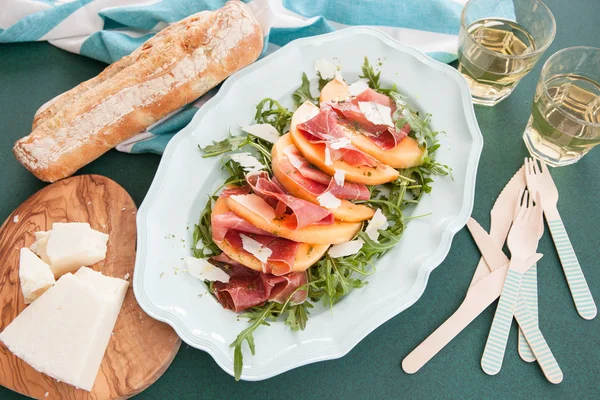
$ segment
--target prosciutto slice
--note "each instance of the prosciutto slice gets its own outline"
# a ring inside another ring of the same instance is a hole
[[[215,242],[221,242],[225,237],[228,231],[233,230],[244,233],[273,236],[268,232],[258,228],[231,211],[221,214],[213,214],[211,218],[212,236]]]
[[[221,255],[212,258],[212,260],[228,264],[228,272],[230,279],[228,283],[215,282],[213,286],[215,296],[224,308],[230,309],[236,312],[240,312],[252,307],[263,304],[268,301],[274,301],[280,303],[285,303],[291,295],[290,304],[298,304],[304,302],[307,297],[307,289],[295,291],[308,282],[307,272],[297,272],[281,276],[277,276],[248,269],[222,253]]]
[[[309,142],[317,144],[319,143],[325,145],[330,152],[332,161],[342,160],[353,166],[376,166],[376,160],[350,144],[345,145],[341,148],[333,148],[332,143],[339,141],[343,141],[348,138],[339,123],[337,115],[330,105],[324,104],[317,115],[303,123],[297,125],[296,128]]]
[[[351,129],[357,128],[380,148],[383,150],[388,150],[394,148],[403,138],[407,136],[411,129],[410,125],[407,123],[399,130],[393,127],[386,125],[374,124],[366,118],[359,108],[359,102],[374,102],[389,107],[392,115],[396,108],[392,101],[389,97],[379,93],[369,88],[362,92],[354,98],[348,101],[337,103],[333,102],[326,105],[330,107],[343,119],[342,123],[347,127]]]
[[[258,173],[248,174],[246,178],[254,193],[261,197],[268,202],[274,203],[275,212],[277,216],[281,216],[289,209],[292,215],[292,224],[291,229],[300,229],[312,224],[327,225],[333,224],[334,220],[333,214],[324,208],[304,200],[300,199],[288,194],[275,182],[271,180],[266,172],[263,171]]]
[[[315,168],[304,158],[300,154],[294,145],[289,145],[284,151],[285,156],[280,161],[280,168],[293,180],[312,194],[318,196],[329,191],[331,194],[340,199],[357,200],[368,200],[370,197],[370,193],[366,185],[345,181],[343,186],[339,186],[331,176]]]
[[[271,254],[263,266],[263,272],[267,272],[277,275],[282,275],[290,272],[294,264],[295,256],[299,243],[286,239],[274,236],[270,233],[254,226],[234,213],[230,211],[226,213],[213,215],[211,218],[212,232],[212,237],[216,244],[225,241],[238,252],[242,253],[251,254],[244,249],[240,233],[243,233],[260,243],[271,250]]]

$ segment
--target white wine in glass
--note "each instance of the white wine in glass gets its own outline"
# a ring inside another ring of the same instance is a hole
[[[574,163],[600,142],[600,74],[599,70],[600,50],[588,47],[576,47],[563,50],[550,57],[544,66],[532,105],[531,115],[524,136],[526,144],[532,155],[543,160],[549,165],[560,166]]]
[[[540,0],[470,0],[463,10],[459,35],[458,59],[459,63],[458,68],[468,82],[474,103],[491,106],[496,104],[510,95],[519,82],[534,66],[553,39],[555,31],[555,20],[548,8]]]

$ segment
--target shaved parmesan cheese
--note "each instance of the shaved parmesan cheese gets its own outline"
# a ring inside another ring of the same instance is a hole
[[[295,145],[290,145],[283,149],[284,156],[285,155],[294,168],[299,169],[304,163],[304,161],[294,154],[293,151],[295,149]]]
[[[379,125],[383,125],[394,126],[391,118],[391,111],[390,107],[385,106],[378,103],[372,102],[363,102],[359,101],[358,103],[360,111],[364,114],[367,119],[374,124]]]
[[[387,229],[389,225],[386,218],[383,214],[380,209],[377,209],[374,215],[369,222],[365,230],[365,232],[369,237],[372,240],[377,242],[378,240],[379,234],[378,230],[382,229],[383,230]]]
[[[251,254],[260,261],[265,264],[272,253],[272,250],[268,248],[263,246],[262,244],[255,240],[244,234],[240,233],[240,236],[242,240],[243,248],[245,250]]]
[[[330,148],[326,146],[325,149],[325,159],[324,161],[325,165],[332,165],[333,163],[331,157],[331,153],[329,149]]]
[[[358,95],[369,88],[368,84],[368,80],[364,78],[362,78],[350,85],[348,89],[351,96],[356,96]]]
[[[255,172],[265,169],[265,166],[257,159],[249,153],[245,152],[240,153],[236,153],[230,154],[230,158],[241,166],[244,171],[248,173]]]
[[[257,137],[265,140],[271,143],[275,143],[280,137],[279,132],[272,125],[267,123],[257,124],[241,127],[242,130]]]
[[[203,281],[205,280],[212,281],[216,281],[225,283],[229,282],[230,276],[219,268],[211,264],[207,260],[200,258],[191,257],[187,257],[184,259],[187,268],[187,272],[192,276]]]
[[[329,192],[326,192],[317,197],[317,199],[322,207],[333,210],[338,208],[341,204],[341,200],[339,199]]]
[[[328,251],[329,256],[333,258],[337,258],[342,257],[353,255],[358,253],[362,247],[365,241],[359,238],[348,242],[345,242],[331,246]]]
[[[344,79],[341,73],[341,71],[337,70],[336,71],[334,77],[334,79],[340,81],[340,82],[344,82]]]
[[[343,186],[345,181],[345,171],[341,170],[335,169],[334,178],[335,181],[338,186]]]
[[[332,140],[329,144],[331,148],[336,150],[348,147],[351,143],[350,139],[346,137],[342,137],[340,138],[336,138]]]
[[[316,60],[315,65],[315,69],[320,75],[322,79],[333,79],[335,76],[337,70],[336,66],[326,60],[321,58],[321,59]]]

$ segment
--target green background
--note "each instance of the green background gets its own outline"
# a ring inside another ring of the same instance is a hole
[[[517,354],[516,325],[512,327],[503,368],[497,376],[489,377],[481,370],[480,361],[495,307],[488,309],[415,375],[407,375],[400,368],[401,360],[456,309],[463,299],[480,255],[468,232],[464,229],[456,235],[449,256],[431,275],[426,291],[416,304],[375,330],[342,359],[323,362],[302,367],[262,382],[236,382],[219,368],[209,355],[182,344],[181,350],[164,376],[136,398],[161,399],[231,398],[408,398],[502,399],[507,398],[561,398],[600,399],[600,318],[585,322],[576,312],[549,234],[541,239],[539,251],[546,255],[539,264],[540,326],[564,373],[564,381],[558,386],[548,383],[537,365],[524,363]],[[51,98],[100,72],[104,64],[59,50],[46,43],[0,45],[0,219],[4,219],[24,200],[44,185],[18,163],[10,152],[14,141],[30,132],[32,118],[38,107]],[[476,107],[476,112],[485,143],[479,167],[473,216],[485,226],[489,227],[489,212],[497,195],[527,154],[521,136],[529,115],[532,96],[543,62],[553,53],[562,48],[578,45],[600,46],[600,0],[571,1],[547,0],[558,22],[556,39],[537,65],[507,100],[492,108]],[[599,236],[600,150],[594,150],[576,165],[551,170],[560,192],[559,208],[594,297],[600,302]],[[138,205],[142,202],[159,163],[158,155],[129,155],[111,151],[78,173],[96,173],[112,178],[128,190]],[[23,397],[0,387],[0,398],[9,400]]]

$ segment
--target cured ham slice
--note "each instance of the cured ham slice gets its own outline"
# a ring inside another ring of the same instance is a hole
[[[286,205],[284,211],[291,210],[291,214],[292,226],[287,225],[292,229],[300,229],[310,225],[318,224],[319,225],[329,225],[333,224],[334,218],[331,212],[319,206],[288,194],[275,182],[271,180],[266,172],[260,172],[247,175],[247,180],[255,194],[261,197],[267,201],[271,200],[276,202],[275,212],[276,216],[283,217],[282,209],[284,208],[279,205]]]
[[[296,125],[296,129],[311,143],[320,143],[324,145],[331,155],[331,161],[342,160],[353,166],[376,166],[376,160],[356,148],[350,144],[345,144],[340,148],[336,148],[335,143],[343,143],[347,142],[348,137],[340,125],[336,113],[330,106],[324,106],[316,116],[300,124]]]
[[[261,305],[268,301],[285,303],[291,295],[290,304],[298,304],[304,302],[307,297],[307,290],[296,290],[308,282],[307,272],[297,272],[282,276],[276,276],[251,270],[241,265],[227,256],[220,255],[211,259],[228,264],[227,272],[230,276],[229,283],[215,282],[213,286],[214,293],[221,305],[236,312],[240,312],[252,307]]]
[[[234,213],[230,211],[229,212],[218,214],[213,213],[211,217],[212,235],[213,240],[219,245],[225,240],[236,253],[251,254],[244,249],[240,233],[246,234],[266,247],[271,250],[271,254],[262,267],[263,272],[268,272],[276,275],[280,275],[288,273],[293,269],[296,252],[300,244],[287,239],[276,237],[270,233],[256,227],[249,222],[243,219]]]
[[[349,182],[344,182],[343,186],[339,186],[332,177],[312,166],[299,152],[293,145],[289,145],[284,149],[285,159],[280,160],[281,167],[290,178],[314,195],[318,196],[326,192],[329,192],[336,197],[340,199],[357,200],[367,200],[371,197],[367,185]]]
[[[267,248],[271,251],[266,263],[263,264],[263,272],[270,273],[274,275],[283,275],[292,271],[293,266],[296,253],[300,244],[287,239],[264,235],[248,234],[247,236],[258,242],[263,246]],[[224,239],[238,253],[252,254],[244,249],[242,239],[239,231],[229,230]]]
[[[213,214],[211,217],[212,235],[214,242],[219,242],[224,239],[228,231],[233,230],[246,233],[268,236],[273,236],[268,232],[256,227],[247,221],[243,219],[234,213],[230,211],[222,214]]]

